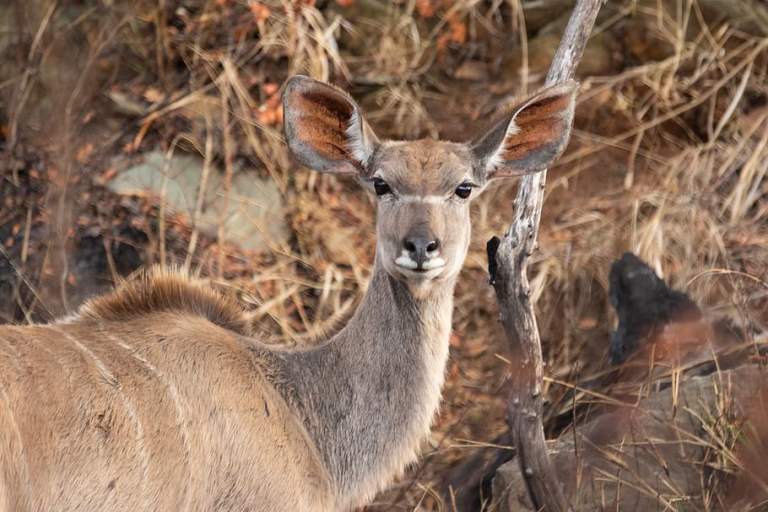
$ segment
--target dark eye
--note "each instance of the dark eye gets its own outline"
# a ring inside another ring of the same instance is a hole
[[[456,188],[455,193],[459,198],[465,199],[469,197],[472,191],[472,186],[468,183],[462,183]]]
[[[373,178],[373,183],[375,192],[378,196],[382,196],[387,194],[391,192],[391,189],[387,183],[383,179],[379,178]]]

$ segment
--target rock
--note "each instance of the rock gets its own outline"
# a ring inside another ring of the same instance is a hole
[[[566,13],[569,15],[575,4],[575,0],[542,0],[535,2],[528,2],[522,3],[525,17],[525,23],[528,34],[534,34],[550,23],[553,17],[553,13]]]
[[[529,81],[540,81],[546,75],[565,28],[570,17],[570,11],[565,11],[562,15],[556,18],[542,28],[528,43],[528,65]],[[621,45],[612,33],[605,31],[594,35],[589,39],[583,56],[577,70],[577,76],[582,77],[597,75],[609,75],[619,70],[622,64],[617,57]],[[515,50],[505,52],[501,67],[505,80],[519,80],[519,74],[522,68],[523,61],[521,51],[516,44],[511,46]]]
[[[755,36],[765,37],[768,33],[768,4],[759,0],[698,0],[705,21],[711,26],[722,23],[726,23],[739,30]]]
[[[678,20],[674,23],[679,24],[679,3],[675,0],[639,0],[633,13],[624,23],[623,41],[628,55],[635,61],[631,64],[639,65],[668,58],[675,54],[674,32],[670,30],[670,20]],[[768,7],[755,0],[698,0],[696,4],[709,31],[716,32],[718,27],[725,24],[733,29],[760,37],[768,36]],[[685,37],[688,42],[695,41],[701,32],[702,28],[699,18],[694,12],[692,7]]]
[[[675,50],[669,39],[656,25],[656,20],[651,16],[646,14],[633,17],[625,21],[623,33],[623,43],[629,65],[639,65],[661,61],[673,55]]]
[[[225,236],[227,242],[235,242],[245,250],[264,251],[272,244],[284,242],[290,234],[285,220],[283,198],[278,188],[272,180],[260,178],[251,172],[236,169],[232,181],[229,204],[226,204],[223,172],[213,167],[210,172],[201,215],[197,223],[202,232],[213,237],[217,236],[219,223],[225,208]],[[176,152],[169,165],[169,176],[165,196],[166,204],[172,211],[186,214],[191,218],[194,212],[204,162],[198,157]],[[116,163],[116,168],[124,167],[107,187],[118,194],[162,196],[164,156],[159,150],[144,154],[141,163],[125,168],[125,164]]]
[[[6,52],[10,49],[14,42],[14,32],[15,8],[12,2],[7,2],[0,5],[0,55],[6,55]]]
[[[737,437],[740,441],[748,430],[739,428],[745,418],[761,418],[765,388],[763,371],[757,365],[747,365],[736,369],[699,377],[688,377],[680,381],[676,396],[671,386],[642,399],[634,406],[619,407],[578,427],[575,432],[566,432],[551,445],[550,452],[555,467],[574,510],[619,510],[626,512],[653,510],[694,510],[703,509],[703,501],[713,485],[712,475],[719,468],[725,472],[737,468],[723,464],[716,445],[721,441],[733,452]],[[493,482],[493,496],[500,512],[533,510],[517,460],[513,459],[498,470]]]
[[[454,72],[454,77],[460,80],[476,81],[477,82],[488,80],[489,74],[487,63],[481,61],[469,60],[462,63]]]

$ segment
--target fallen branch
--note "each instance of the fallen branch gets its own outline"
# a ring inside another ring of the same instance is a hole
[[[569,506],[548,455],[542,423],[542,398],[543,364],[539,333],[531,301],[527,270],[528,258],[535,249],[543,202],[546,171],[523,177],[515,202],[515,218],[501,241],[496,236],[488,242],[489,270],[497,296],[503,325],[512,349],[511,388],[508,410],[508,421],[517,451],[517,456],[534,508],[551,512],[570,510]],[[556,84],[573,78],[603,0],[578,0],[547,75],[545,85]]]

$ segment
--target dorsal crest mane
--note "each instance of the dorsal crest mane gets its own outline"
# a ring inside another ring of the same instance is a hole
[[[80,317],[86,319],[110,321],[124,321],[159,312],[171,312],[186,313],[202,317],[221,327],[243,334],[250,334],[249,324],[243,308],[237,301],[220,293],[201,280],[189,277],[177,270],[166,270],[155,267],[134,279],[126,281],[111,293],[88,300],[79,310]]]

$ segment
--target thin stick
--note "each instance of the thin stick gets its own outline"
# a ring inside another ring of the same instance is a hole
[[[224,274],[226,231],[226,225],[229,219],[229,212],[233,174],[233,161],[235,153],[234,143],[232,137],[230,122],[230,104],[231,84],[222,78],[220,87],[221,95],[221,113],[222,135],[225,171],[224,182],[224,199],[221,209],[218,227],[217,238],[218,250],[217,277],[222,278]]]
[[[542,397],[543,365],[540,338],[531,300],[527,270],[528,258],[535,249],[543,202],[546,171],[522,178],[515,202],[515,217],[503,239],[493,238],[488,245],[489,265],[504,328],[511,346],[513,357],[510,398],[508,406],[508,421],[517,451],[518,460],[535,510],[554,512],[571,510],[547,452],[542,421]],[[546,86],[573,78],[603,0],[578,0],[546,78]]]
[[[187,253],[183,267],[183,271],[185,274],[189,273],[193,257],[196,250],[200,227],[199,223],[202,213],[207,191],[207,187],[211,169],[213,156],[213,136],[212,119],[210,114],[206,114],[205,118],[206,130],[206,140],[203,166],[195,208],[192,219],[192,225],[193,229],[188,246]]]

